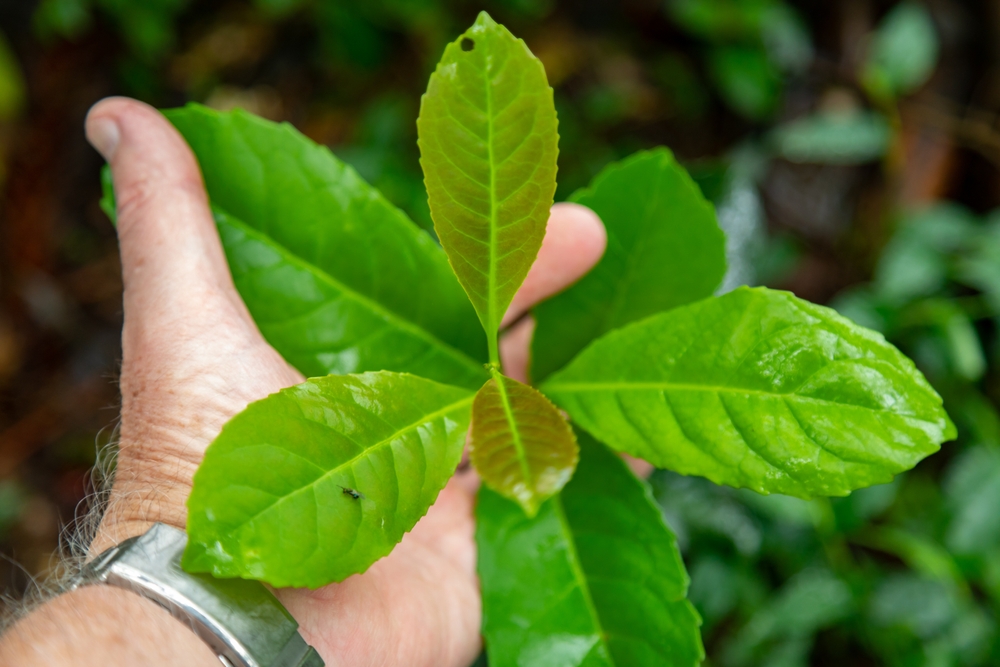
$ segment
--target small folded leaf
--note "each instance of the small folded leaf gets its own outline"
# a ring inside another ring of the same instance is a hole
[[[276,586],[321,586],[363,571],[389,552],[426,512],[457,467],[464,445],[473,397],[469,391],[404,374],[378,372],[359,375],[318,377],[260,400],[229,421],[207,451],[196,474],[188,506],[188,544],[182,561],[186,571],[209,572],[214,576],[259,579]]]
[[[484,610],[483,629],[490,667],[511,667],[521,665],[559,665],[563,667],[618,667],[634,665],[681,667],[697,665],[704,657],[699,631],[700,617],[686,598],[688,579],[675,540],[645,484],[636,478],[621,459],[581,432],[579,469],[563,491],[543,504],[537,516],[529,518],[514,504],[483,486],[477,506],[477,539]]]
[[[941,399],[911,362],[879,334],[856,326],[830,309],[805,302],[786,292],[741,288],[722,297],[714,297],[635,323],[597,340],[541,389],[567,411],[575,422],[612,447],[683,474],[704,476],[716,483],[807,498],[819,495],[844,495],[854,489],[885,482],[939,448],[939,444],[955,436],[955,429],[942,407]]]
[[[528,516],[534,516],[542,502],[561,490],[572,475],[578,459],[578,448],[573,431],[560,413],[547,398],[532,387],[496,373],[477,393],[473,406],[470,445],[470,459],[486,485],[520,504]]]
[[[418,122],[419,146],[431,212],[436,232],[463,287],[468,294],[488,335],[492,335],[539,251],[554,196],[558,139],[553,94],[540,61],[534,57],[525,44],[483,12],[467,32],[447,47],[423,97]]]
[[[443,382],[476,388],[486,379],[482,366],[487,346],[475,315],[456,280],[440,247],[348,166],[286,124],[274,124],[239,110],[223,114],[195,104],[164,112],[183,135],[198,158],[236,286],[267,341],[306,376],[385,370],[410,372]]]
[[[710,296],[718,286],[726,270],[725,237],[716,220],[714,209],[668,149],[661,148],[638,153],[601,171],[589,187],[573,194],[569,200],[587,206],[599,215],[607,230],[608,242],[606,252],[598,264],[574,286],[539,305],[534,311],[537,323],[532,345],[532,380],[538,382],[567,363],[592,340],[608,331],[644,317]]]

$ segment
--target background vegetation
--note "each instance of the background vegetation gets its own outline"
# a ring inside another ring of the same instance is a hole
[[[863,324],[879,329],[913,358],[944,397],[960,438],[894,482],[840,499],[809,502],[737,491],[663,472],[653,476],[654,490],[682,544],[713,665],[983,665],[1000,663],[1000,418],[1000,338],[1000,169],[1000,2],[993,0],[894,2],[886,0],[372,0],[14,0],[0,4],[0,554],[0,586],[14,599],[56,563],[60,530],[84,510],[95,449],[112,440],[118,401],[114,381],[120,352],[121,288],[114,232],[98,208],[100,159],[82,140],[82,119],[90,103],[108,94],[128,94],[164,107],[194,99],[222,109],[240,106],[271,119],[287,120],[349,162],[424,227],[430,224],[416,153],[415,126],[419,96],[446,43],[484,9],[525,39],[544,64],[556,93],[561,135],[558,200],[585,184],[604,164],[642,148],[667,144],[687,164],[716,205],[728,235],[731,270],[725,285],[766,284],[836,308]]]

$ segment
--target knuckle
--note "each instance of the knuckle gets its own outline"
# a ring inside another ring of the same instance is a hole
[[[116,201],[117,215],[122,226],[127,227],[132,221],[155,215],[176,207],[183,202],[206,203],[206,197],[203,184],[199,175],[189,174],[167,177],[161,174],[142,176],[130,181],[120,192]]]

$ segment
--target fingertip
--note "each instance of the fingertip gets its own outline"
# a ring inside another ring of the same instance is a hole
[[[572,202],[556,203],[552,208],[548,225],[556,227],[556,235],[553,240],[561,243],[580,253],[581,265],[586,264],[584,273],[599,261],[605,251],[607,243],[607,234],[605,226],[598,215],[588,207]]]
[[[545,236],[537,257],[522,285],[509,307],[504,319],[504,325],[513,322],[534,305],[562,291],[584,276],[602,257],[607,245],[607,234],[604,226],[597,214],[587,207],[573,203],[559,203],[552,207]]]
[[[108,97],[97,102],[89,110],[85,120],[85,134],[92,146],[109,162],[113,160],[122,136],[122,127],[124,123],[134,124],[134,118],[153,115],[162,118],[157,111],[145,103],[125,97]]]

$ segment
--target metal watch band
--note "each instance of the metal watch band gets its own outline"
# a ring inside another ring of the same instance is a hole
[[[238,579],[218,579],[206,574],[194,574],[183,571],[179,563],[188,538],[184,532],[157,522],[142,536],[130,538],[104,552],[85,566],[72,585],[73,589],[86,585],[102,583],[130,590],[156,602],[189,626],[216,654],[225,667],[324,667],[324,662],[299,634],[297,623],[268,589],[261,582]]]

